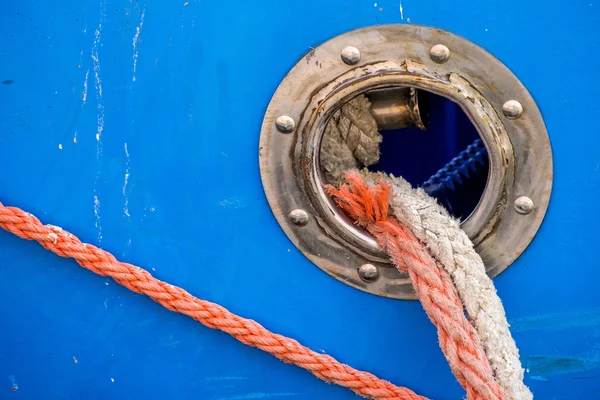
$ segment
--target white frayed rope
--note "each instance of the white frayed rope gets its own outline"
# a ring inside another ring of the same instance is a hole
[[[460,227],[459,222],[422,189],[415,189],[402,178],[390,176],[386,179],[392,182],[392,194],[390,200],[391,211],[400,222],[408,226],[427,247],[434,258],[438,260],[450,275],[462,301],[466,311],[479,336],[497,381],[504,390],[510,400],[531,400],[534,396],[523,382],[524,371],[521,365],[517,346],[511,335],[503,306],[492,281],[486,273],[484,263],[466,234]],[[363,171],[369,181],[381,175]]]
[[[460,229],[459,221],[450,216],[447,211],[422,189],[413,189],[409,183],[403,179],[379,173],[371,173],[365,170],[362,175],[372,183],[378,177],[383,177],[392,183],[393,192],[390,200],[392,212],[398,220],[409,227],[414,233],[428,248],[433,257],[438,260],[451,276],[471,322],[474,326],[482,343],[496,379],[507,395],[509,400],[531,400],[534,396],[523,382],[524,372],[520,362],[518,349],[511,335],[503,306],[492,281],[487,275],[484,264],[465,232]],[[344,171],[361,165],[365,166],[378,160],[381,137],[372,130],[376,123],[370,112],[370,103],[362,95],[347,106],[326,130],[321,151],[321,163],[325,168],[325,177],[331,184],[339,184]]]

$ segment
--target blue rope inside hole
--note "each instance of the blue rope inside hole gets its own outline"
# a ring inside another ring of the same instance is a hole
[[[413,128],[381,132],[384,138],[381,148],[381,157],[379,162],[369,169],[381,171],[403,177],[414,186],[421,186],[441,204],[456,218],[466,218],[476,206],[479,201],[487,180],[488,168],[487,152],[476,129],[468,117],[456,103],[437,95],[426,93],[429,106],[429,125],[426,131]]]
[[[458,185],[462,185],[465,179],[470,179],[471,173],[477,172],[480,168],[485,166],[487,157],[487,151],[481,139],[476,139],[475,141],[427,180],[421,186],[429,195],[436,196],[442,191],[450,190],[455,191]]]

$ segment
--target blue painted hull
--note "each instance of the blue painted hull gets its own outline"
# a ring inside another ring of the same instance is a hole
[[[264,324],[269,329],[296,338],[308,346],[434,399],[456,399],[464,395],[438,348],[435,331],[417,302],[396,301],[369,295],[336,281],[311,264],[289,241],[269,211],[258,171],[258,139],[264,111],[281,78],[310,47],[351,29],[385,23],[416,23],[441,27],[465,37],[492,52],[516,74],[534,96],[544,116],[553,147],[555,174],[552,200],[542,228],[526,252],[495,280],[527,371],[526,381],[538,399],[600,398],[600,258],[595,237],[600,221],[597,202],[600,192],[599,80],[593,75],[600,61],[600,5],[591,0],[567,3],[523,1],[517,5],[491,1],[403,0],[401,13],[398,1],[272,1],[60,1],[34,2],[29,0],[4,4],[0,19],[0,202],[33,212],[45,223],[56,224],[171,283]],[[123,399],[127,398],[232,399],[354,399],[350,391],[321,382],[308,373],[196,323],[50,253],[35,244],[0,231],[0,399]]]

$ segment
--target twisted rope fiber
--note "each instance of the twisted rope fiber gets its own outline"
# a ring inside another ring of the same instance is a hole
[[[403,224],[409,227],[414,234],[426,245],[430,253],[440,262],[451,277],[468,314],[483,344],[496,378],[507,394],[507,400],[531,400],[533,395],[523,381],[524,371],[521,365],[518,348],[511,334],[503,306],[492,281],[486,272],[484,263],[466,234],[460,227],[459,221],[449,215],[447,211],[421,189],[413,189],[407,181],[399,177],[385,177],[392,185],[392,193],[390,203],[394,216]],[[377,174],[362,172],[368,182],[374,182],[382,176]]]
[[[533,396],[523,381],[524,373],[519,357],[518,349],[510,333],[504,309],[493,283],[486,273],[485,266],[468,237],[460,228],[459,222],[450,216],[447,211],[421,189],[414,189],[404,179],[386,175],[362,172],[368,182],[373,184],[378,178],[384,178],[392,183],[393,191],[391,197],[392,214],[403,224],[407,226],[427,248],[429,252],[449,274],[481,341],[490,364],[497,380],[507,396],[507,400],[531,400]],[[377,124],[370,110],[370,104],[367,99],[354,102],[353,107],[345,109],[344,118],[353,121],[360,121],[362,139],[375,138],[368,146],[363,146],[364,154],[359,158],[351,151],[350,135],[343,135],[338,126],[330,121],[324,135],[320,158],[325,170],[325,178],[330,183],[339,186],[347,170],[371,164],[379,159],[379,144],[382,138],[371,131]],[[469,175],[469,170],[476,170],[486,150],[479,138],[431,178],[422,185],[427,193],[433,194],[442,189],[452,189]]]
[[[431,197],[444,190],[455,190],[457,186],[462,184],[464,179],[469,179],[471,172],[475,172],[484,165],[484,161],[487,151],[481,139],[477,139],[428,179],[420,185]]]
[[[428,400],[406,388],[396,386],[369,373],[357,370],[336,360],[330,356],[312,351],[295,340],[271,332],[253,320],[243,318],[232,313],[223,307],[208,301],[199,299],[182,289],[155,278],[148,272],[136,266],[118,261],[112,254],[89,244],[82,243],[77,237],[58,227],[43,224],[34,216],[18,208],[5,206],[0,203],[0,227],[24,239],[37,241],[45,248],[60,256],[74,259],[83,267],[99,275],[112,277],[116,282],[137,293],[146,295],[169,310],[187,315],[206,326],[226,332],[244,344],[261,349],[287,363],[295,364],[309,371],[322,380],[343,386],[364,397],[376,399]]]
[[[469,399],[477,399],[488,400],[505,398],[504,391],[495,380],[492,370],[476,331],[465,316],[462,303],[447,271],[439,266],[417,238],[410,230],[395,219],[388,217],[388,203],[392,188],[389,182],[379,179],[376,186],[367,185],[358,171],[352,171],[345,174],[349,185],[342,185],[339,190],[330,185],[325,188],[346,214],[375,237],[379,244],[390,256],[393,262],[401,271],[408,272],[418,297],[430,319],[438,329],[440,346],[456,378],[465,389]]]
[[[371,114],[369,101],[366,96],[360,95],[346,103],[334,114],[327,124],[321,145],[320,160],[326,182],[339,186],[343,181],[346,171],[364,166],[368,166],[378,162],[380,157],[379,146],[383,139],[377,128],[377,123]]]

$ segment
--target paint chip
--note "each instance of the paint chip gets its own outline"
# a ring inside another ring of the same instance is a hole
[[[115,382],[114,378],[111,378],[111,382],[114,383]]]
[[[189,2],[185,2],[184,4],[184,8],[185,7],[189,5]]]
[[[62,144],[59,144],[58,147],[61,151],[63,148]]]
[[[131,218],[128,207],[129,200],[127,194],[127,187],[130,174],[130,155],[128,151],[127,143],[124,143],[124,150],[126,158],[125,167],[124,184],[122,190],[122,194],[124,198],[124,208],[123,206],[124,215]],[[128,243],[130,245],[131,240],[129,240]]]
[[[78,364],[78,361],[76,357],[74,355],[73,358],[73,362],[76,364]]]
[[[14,392],[18,391],[19,387],[17,382],[14,376],[13,375],[9,375],[9,380],[11,383],[11,390],[16,391]]]

